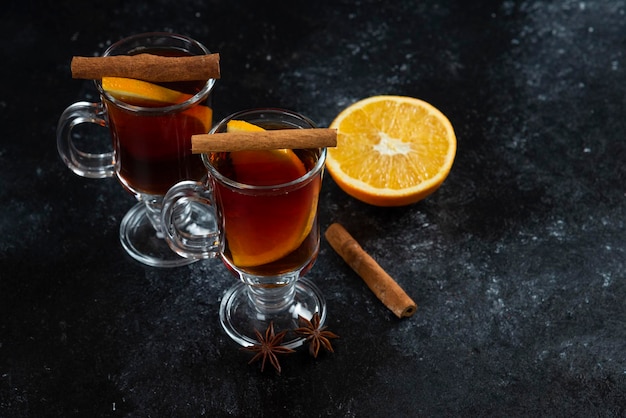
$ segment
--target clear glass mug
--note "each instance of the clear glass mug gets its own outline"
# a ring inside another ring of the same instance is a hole
[[[200,156],[191,154],[191,135],[209,132],[212,122],[211,93],[215,83],[214,79],[199,82],[167,83],[168,88],[188,93],[188,98],[183,102],[171,105],[156,107],[119,100],[103,90],[101,80],[95,80],[95,85],[101,95],[98,103],[78,102],[69,106],[59,118],[57,133],[57,145],[59,154],[66,165],[78,175],[89,178],[102,178],[116,176],[124,188],[136,197],[139,202],[123,217],[120,227],[120,241],[127,252],[135,259],[147,265],[158,267],[174,267],[192,263],[193,259],[181,257],[171,250],[163,238],[161,223],[161,204],[163,196],[171,186],[182,180],[201,180],[206,173]],[[106,56],[151,53],[161,55],[203,55],[211,53],[200,43],[185,36],[168,33],[144,33],[129,37],[111,45],[102,55]],[[107,127],[111,134],[113,151],[97,154],[81,151],[75,143],[72,132],[75,127],[87,123]]]
[[[314,314],[319,313],[322,325],[327,317],[325,301],[317,286],[303,277],[312,267],[319,253],[320,237],[317,211],[327,149],[315,149],[260,151],[221,152],[201,155],[208,174],[206,182],[181,182],[169,190],[163,201],[162,221],[166,238],[172,249],[185,257],[197,259],[220,257],[229,270],[240,280],[224,294],[220,308],[220,322],[229,336],[243,347],[256,344],[255,330],[263,333],[271,321],[276,331],[288,330],[282,344],[294,349],[305,341],[291,331],[298,327],[298,315],[310,320]],[[283,109],[254,109],[236,113],[219,122],[209,133],[225,132],[228,120],[243,120],[267,129],[314,128],[313,122],[301,115]],[[277,172],[281,175],[277,178],[267,172]]]

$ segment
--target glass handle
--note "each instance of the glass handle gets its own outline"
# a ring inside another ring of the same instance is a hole
[[[191,181],[184,181],[175,185],[168,191],[163,200],[162,215],[162,227],[165,238],[172,250],[184,257],[198,259],[214,258],[220,254],[222,245],[220,222],[213,201],[212,191],[204,183]]]
[[[74,143],[72,136],[72,129],[78,125],[85,123],[91,123],[106,127],[108,126],[105,116],[105,111],[103,103],[77,102],[66,108],[59,120],[57,128],[57,146],[59,154],[65,164],[75,173],[83,177],[92,178],[103,178],[115,176],[114,156],[113,152],[107,152],[98,154],[85,152],[78,149]]]

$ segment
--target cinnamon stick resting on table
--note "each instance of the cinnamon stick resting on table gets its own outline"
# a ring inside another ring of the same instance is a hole
[[[319,128],[310,129],[283,129],[259,131],[241,131],[210,134],[202,134],[192,135],[192,153],[203,153],[229,151],[252,150],[266,150],[286,148],[291,149],[303,149],[333,147],[337,146],[337,129]]]
[[[105,77],[119,77],[132,78],[150,82],[191,81],[215,79],[220,79],[220,68],[219,63],[220,57],[218,53],[203,55],[168,57],[145,53],[140,54],[98,57],[73,57],[71,64],[72,77],[78,79],[91,79],[96,80]]]
[[[409,317],[415,313],[417,306],[414,302],[397,283],[370,255],[366,253],[352,236],[339,223],[334,223],[325,231],[325,237],[333,248],[364,281],[372,291],[398,318]]]

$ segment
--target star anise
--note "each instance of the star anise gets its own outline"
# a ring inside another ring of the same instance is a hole
[[[263,372],[267,358],[280,375],[281,369],[277,356],[277,354],[282,354],[293,353],[294,350],[280,345],[287,332],[286,330],[275,335],[273,322],[270,323],[263,336],[257,329],[255,332],[258,344],[242,348],[247,351],[250,351],[258,353],[249,361],[248,365],[262,358],[261,372]]]
[[[309,344],[309,352],[315,359],[318,356],[320,347],[324,347],[328,352],[334,352],[330,339],[339,338],[337,335],[330,331],[326,330],[326,326],[320,328],[320,315],[316,312],[310,321],[302,316],[299,316],[299,322],[301,327],[294,330],[295,333],[305,338],[305,339]]]

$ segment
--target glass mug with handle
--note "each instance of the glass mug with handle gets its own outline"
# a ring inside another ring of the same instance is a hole
[[[220,305],[220,323],[231,338],[242,346],[257,344],[255,330],[263,333],[272,322],[277,333],[283,330],[288,331],[282,345],[293,348],[303,344],[304,340],[292,332],[298,325],[299,315],[309,320],[318,312],[322,325],[326,318],[326,305],[322,294],[312,282],[302,277],[312,268],[319,252],[320,236],[317,211],[326,155],[326,148],[310,149],[219,152],[201,155],[208,174],[206,182],[184,181],[171,188],[164,198],[162,216],[166,239],[172,248],[183,256],[198,259],[220,257],[229,270],[238,278],[237,283],[226,292]],[[312,121],[299,114],[281,109],[253,109],[236,113],[224,119],[211,130],[210,134],[225,132],[229,120],[242,120],[267,129],[299,129],[316,128]]]
[[[200,156],[191,154],[191,138],[192,134],[207,133],[212,125],[211,95],[215,80],[162,83],[157,89],[166,88],[168,92],[180,98],[176,103],[152,101],[147,97],[115,96],[105,90],[101,80],[94,80],[100,95],[100,101],[96,103],[78,102],[69,106],[59,118],[57,133],[57,147],[63,162],[78,175],[89,178],[102,178],[116,176],[124,188],[136,197],[139,202],[123,217],[120,227],[120,241],[127,252],[135,259],[147,265],[158,267],[173,267],[189,264],[195,260],[181,257],[171,250],[163,238],[161,223],[161,206],[163,196],[172,185],[187,179],[200,180],[206,173]],[[168,33],[144,33],[129,37],[113,44],[104,52],[103,56],[130,55],[145,53],[167,56],[210,55],[209,50],[199,42],[185,36]],[[111,134],[113,151],[95,154],[79,150],[74,140],[72,130],[83,122],[107,127]]]

